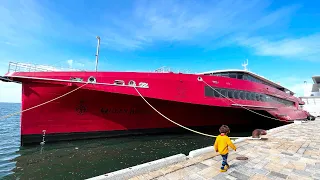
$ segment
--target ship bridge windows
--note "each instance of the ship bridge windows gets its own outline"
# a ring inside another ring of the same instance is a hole
[[[238,99],[254,101],[268,102],[279,103],[288,106],[293,106],[294,104],[294,102],[280,98],[273,96],[263,94],[254,92],[238,90],[233,89],[219,88],[214,88],[215,90],[208,86],[205,86],[205,95],[206,97],[223,98]]]

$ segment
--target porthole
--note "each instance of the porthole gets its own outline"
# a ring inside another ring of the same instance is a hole
[[[114,83],[116,85],[124,85],[125,84],[123,80],[115,80]]]
[[[129,86],[136,86],[136,85],[135,81],[131,80],[129,82]]]
[[[92,76],[91,75],[88,79],[88,82],[92,83],[96,83],[96,79]]]

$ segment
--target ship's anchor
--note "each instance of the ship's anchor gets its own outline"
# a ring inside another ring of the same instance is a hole
[[[45,143],[45,134],[46,130],[41,131],[43,132],[43,138],[41,143],[40,141],[40,145],[44,145]]]

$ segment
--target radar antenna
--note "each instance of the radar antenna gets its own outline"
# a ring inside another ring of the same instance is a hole
[[[248,63],[248,59],[247,58],[246,63],[243,63],[242,66],[243,66],[245,71],[248,71],[247,67]]]

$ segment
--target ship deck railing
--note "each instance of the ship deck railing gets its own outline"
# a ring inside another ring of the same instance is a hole
[[[42,65],[38,64],[25,63],[15,62],[9,62],[8,71],[8,73],[13,72],[47,72],[64,71],[80,71],[80,70],[69,68],[57,68],[53,66]]]

